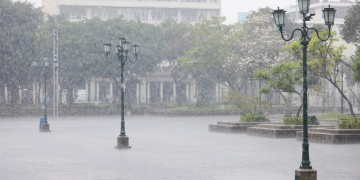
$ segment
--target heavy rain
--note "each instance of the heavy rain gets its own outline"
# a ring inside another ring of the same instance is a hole
[[[256,0],[249,2],[228,0],[0,0],[0,179],[8,180],[27,179],[109,179],[142,180],[146,179],[223,180],[241,179],[246,180],[272,179],[277,180],[319,180],[359,179],[360,143],[360,3],[356,0]]]

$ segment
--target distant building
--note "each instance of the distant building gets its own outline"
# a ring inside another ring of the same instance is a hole
[[[60,14],[64,14],[71,21],[79,21],[96,17],[105,20],[118,17],[122,15],[124,18],[129,20],[139,18],[141,21],[149,23],[158,23],[168,18],[177,20],[178,22],[185,21],[193,23],[198,22],[205,19],[209,19],[213,16],[221,16],[221,0],[116,0],[118,1],[110,0],[42,0],[43,8],[44,12],[51,15]]]
[[[238,22],[242,22],[246,20],[246,19],[249,14],[249,12],[239,12],[238,15]]]

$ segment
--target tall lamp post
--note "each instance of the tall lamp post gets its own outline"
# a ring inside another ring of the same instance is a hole
[[[137,60],[138,50],[139,52],[139,46],[135,44],[132,47],[135,58],[133,62],[129,56],[128,57],[128,53],[130,46],[130,42],[125,39],[124,37],[120,37],[119,40],[119,44],[116,44],[114,48],[115,58],[116,60],[120,62],[121,66],[121,130],[120,134],[117,138],[117,146],[115,146],[115,148],[122,149],[128,149],[132,147],[130,146],[129,145],[129,137],[127,137],[125,131],[124,110],[124,79],[123,75],[124,69],[125,64],[128,60],[133,63]],[[108,57],[110,53],[111,49],[111,43],[106,43],[108,44],[104,44],[104,48],[106,57],[108,61],[110,61]]]
[[[303,53],[303,114],[303,127],[302,160],[301,165],[299,170],[296,170],[295,175],[296,179],[303,180],[311,179],[316,179],[317,174],[316,170],[314,170],[310,164],[309,155],[308,130],[308,125],[307,121],[308,117],[307,108],[308,110],[307,103],[307,46],[311,39],[308,35],[309,30],[314,30],[316,33],[318,38],[322,41],[326,41],[330,37],[331,29],[331,25],[334,25],[334,22],[336,10],[333,8],[327,7],[329,8],[324,8],[323,12],[323,16],[325,20],[325,25],[327,25],[329,30],[327,39],[321,39],[317,30],[313,28],[308,28],[306,25],[306,21],[310,21],[310,19],[316,14],[305,15],[309,12],[310,6],[310,0],[298,0],[298,3],[300,12],[303,16],[303,27],[300,29],[295,29],[292,33],[291,37],[288,39],[284,38],[282,29],[285,25],[285,10],[281,9],[274,10],[273,15],[276,26],[279,28],[282,38],[286,41],[290,41],[293,37],[294,33],[297,31],[301,31],[301,41]]]
[[[49,61],[47,57],[44,58],[44,63],[43,67],[44,71],[44,116],[42,124],[41,122],[41,127],[40,132],[51,132],[49,128],[49,125],[47,119],[47,108],[46,104],[47,100],[46,95],[46,86],[47,72],[47,68],[49,65]],[[32,62],[32,66],[34,67],[38,66],[38,60],[36,59],[35,58]],[[54,67],[58,67],[58,61],[54,61]]]

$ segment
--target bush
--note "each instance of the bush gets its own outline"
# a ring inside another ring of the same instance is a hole
[[[296,118],[298,117],[286,117],[284,118],[283,119],[283,124],[286,125],[303,125],[303,119],[302,117]],[[312,123],[311,122],[310,118],[308,118],[308,124]]]
[[[257,115],[253,114],[249,113],[251,114],[246,114],[241,116],[241,122],[260,122],[265,121],[265,116],[261,115]]]
[[[342,120],[339,124],[339,129],[360,129],[360,121],[356,122],[355,121],[350,119],[351,120]]]

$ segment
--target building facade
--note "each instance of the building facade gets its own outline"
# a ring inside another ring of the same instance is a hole
[[[205,19],[209,19],[213,16],[221,16],[221,0],[43,0],[42,3],[44,12],[51,15],[62,14],[66,16],[71,21],[79,21],[96,17],[105,20],[116,18],[122,15],[125,19],[132,20],[138,19],[143,22],[152,23],[158,23],[169,18],[177,20],[178,22],[185,21],[193,23],[198,22]]]

